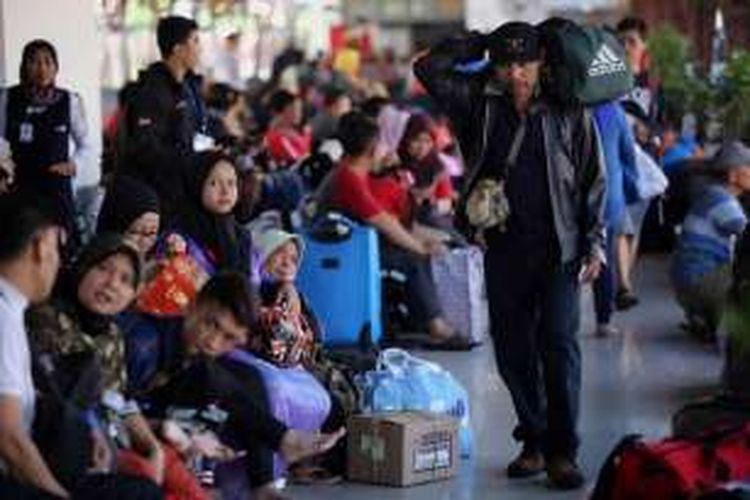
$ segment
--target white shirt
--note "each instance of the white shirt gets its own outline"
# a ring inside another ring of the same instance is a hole
[[[27,334],[24,323],[24,314],[29,300],[13,285],[0,276],[0,395],[17,397],[21,403],[23,428],[30,433],[34,415],[35,391],[32,378],[31,358]]]

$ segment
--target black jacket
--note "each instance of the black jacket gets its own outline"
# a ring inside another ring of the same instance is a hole
[[[153,64],[140,75],[137,88],[131,101],[127,104],[126,111],[127,138],[124,142],[123,161],[119,162],[121,171],[140,178],[152,186],[159,194],[163,215],[169,220],[176,212],[178,204],[184,199],[184,173],[189,169],[193,153],[193,140],[197,126],[197,119],[188,98],[184,84],[175,80],[164,63],[158,62]]]
[[[583,107],[563,108],[540,99],[538,109],[542,116],[548,181],[556,232],[560,246],[562,263],[594,255],[604,258],[603,248],[605,235],[603,219],[606,197],[606,182],[604,164],[597,131],[587,110]],[[461,151],[467,165],[466,193],[470,192],[476,180],[488,176],[483,167],[492,162],[484,162],[488,141],[493,135],[493,125],[505,95],[496,89],[489,73],[463,74],[454,70],[458,64],[483,58],[484,47],[480,35],[464,36],[443,41],[417,60],[414,67],[415,75],[452,121]]]

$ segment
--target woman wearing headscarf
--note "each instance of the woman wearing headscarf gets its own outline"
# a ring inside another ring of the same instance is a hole
[[[261,302],[258,335],[252,336],[250,344],[253,351],[270,362],[281,367],[311,366],[320,337],[319,325],[306,300],[296,287],[295,282],[304,249],[303,240],[297,235],[274,229],[269,229],[256,235],[255,243],[261,268],[261,284],[260,288]]]
[[[159,199],[155,190],[140,180],[127,176],[119,176],[112,179],[107,188],[102,206],[97,219],[96,232],[100,234],[108,232],[120,234],[139,251],[142,259],[148,258],[153,250],[159,233],[161,219]]]
[[[19,191],[30,197],[43,199],[51,205],[59,221],[67,231],[71,242],[75,245],[77,239],[72,181],[78,170],[89,162],[93,154],[93,144],[89,135],[81,97],[77,94],[56,86],[56,79],[59,68],[57,53],[53,45],[45,40],[34,40],[24,47],[20,68],[20,83],[0,95],[0,134],[9,141],[17,168],[16,183]],[[74,154],[70,154],[70,142],[75,145]]]
[[[168,232],[166,239],[170,242],[170,236],[175,233],[186,238],[188,246],[194,243],[204,255],[207,263],[211,268],[206,270],[211,274],[222,269],[230,269],[251,277],[251,246],[250,235],[236,221],[233,212],[238,200],[238,175],[236,167],[230,158],[218,151],[207,151],[196,155],[195,162],[185,183],[187,198],[183,203],[174,231]]]
[[[452,213],[455,193],[450,176],[447,171],[442,155],[436,146],[436,125],[430,117],[423,113],[415,113],[409,119],[398,147],[398,155],[403,168],[407,169],[411,174],[414,181],[411,187],[411,194],[414,200],[417,221],[426,225],[450,229],[452,225]]]
[[[92,391],[97,395],[87,409],[87,417],[91,430],[93,453],[92,469],[107,472],[113,470],[147,477],[161,485],[168,498],[207,499],[207,495],[188,472],[174,451],[160,443],[142,415],[136,402],[128,396],[124,339],[114,319],[127,308],[135,297],[140,280],[141,266],[139,253],[118,234],[105,233],[98,236],[82,250],[71,267],[60,278],[55,296],[48,304],[30,311],[27,318],[33,350],[59,366],[67,366],[65,360],[86,355],[90,355],[101,376],[99,385]]]

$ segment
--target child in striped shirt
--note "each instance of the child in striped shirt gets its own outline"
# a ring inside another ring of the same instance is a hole
[[[731,269],[734,241],[745,229],[747,218],[737,199],[743,192],[750,191],[750,148],[738,141],[725,143],[709,165],[710,171],[720,178],[720,182],[706,184],[697,190],[683,225],[672,265],[671,276],[677,299],[686,314],[688,331],[704,340],[713,341],[720,322],[728,291],[731,285]]]

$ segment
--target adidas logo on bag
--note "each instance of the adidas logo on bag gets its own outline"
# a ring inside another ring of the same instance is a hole
[[[588,68],[588,77],[596,77],[614,74],[617,73],[627,71],[625,63],[615,52],[606,45],[602,45]]]

